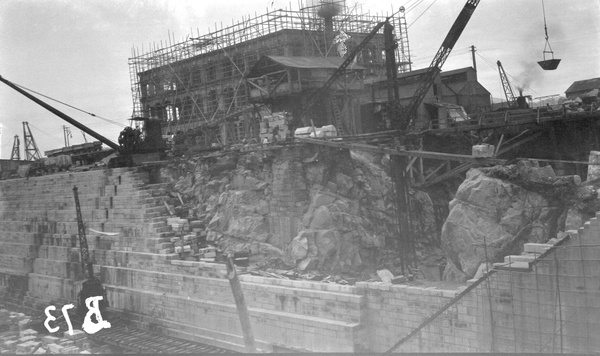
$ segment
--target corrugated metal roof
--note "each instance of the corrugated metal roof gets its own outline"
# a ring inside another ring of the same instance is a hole
[[[585,91],[591,91],[591,90],[600,88],[600,77],[598,78],[594,78],[585,80],[575,81],[565,92],[565,94],[578,92]]]
[[[286,67],[308,69],[337,69],[344,61],[344,59],[339,57],[296,57],[274,56],[265,56]],[[365,68],[356,64],[352,64],[347,67],[348,70],[364,70]]]
[[[443,77],[447,76],[464,72],[471,71],[469,70],[475,71],[473,67],[463,67],[465,68],[461,68],[447,71],[443,71],[439,74]]]
[[[456,104],[445,102],[440,101],[436,101],[434,102],[425,102],[425,104],[432,105],[432,106],[441,107],[449,109],[457,109],[462,108],[461,106]]]

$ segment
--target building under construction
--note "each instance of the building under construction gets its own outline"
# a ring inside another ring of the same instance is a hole
[[[374,15],[364,11],[359,7],[347,7],[344,1],[328,1],[314,5],[298,4],[299,10],[278,9],[259,16],[245,18],[229,26],[222,26],[205,35],[190,35],[187,40],[176,44],[170,41],[163,48],[152,48],[144,53],[135,48],[129,61],[135,116],[157,118],[163,121],[163,134],[197,128],[196,133],[205,145],[228,144],[259,137],[259,123],[262,117],[272,112],[285,111],[300,118],[307,94],[322,86],[343,61],[343,55],[351,51],[369,35],[377,24],[387,20],[394,27],[396,42],[395,56],[399,72],[411,70],[409,46],[403,9],[392,15]],[[316,125],[338,123],[339,129],[349,134],[362,132],[360,120],[360,105],[370,100],[368,95],[364,95],[364,82],[386,79],[384,33],[375,33],[345,72],[331,87],[328,96],[317,100],[318,115],[310,115]],[[363,100],[351,100],[362,96]],[[294,126],[306,126],[297,122]]]

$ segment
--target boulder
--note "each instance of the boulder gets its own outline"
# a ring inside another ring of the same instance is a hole
[[[308,241],[307,237],[301,234],[292,240],[291,245],[291,250],[290,252],[292,257],[294,261],[302,259],[307,255],[308,251]]]
[[[339,259],[339,249],[341,244],[340,233],[335,230],[320,230],[315,235],[315,243],[318,253],[317,258],[319,263],[319,267],[328,270],[335,268]]]
[[[540,182],[547,178],[552,178],[557,176],[551,166],[548,165],[543,167],[540,167],[538,162],[529,160],[521,160],[516,163],[517,170],[522,179],[534,182]]]
[[[451,263],[446,267],[445,278],[459,278],[460,280],[473,278],[481,264],[486,262],[486,252],[488,262],[494,262],[509,254],[519,254],[525,242],[546,242],[556,231],[558,218],[562,210],[551,204],[546,198],[537,193],[529,191],[520,186],[495,178],[488,177],[477,169],[471,169],[463,183],[458,189],[455,198],[450,203],[450,212],[442,228],[441,239],[442,247]],[[523,165],[524,169],[533,167]]]

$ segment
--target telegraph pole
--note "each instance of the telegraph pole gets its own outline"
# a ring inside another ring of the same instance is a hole
[[[476,63],[475,54],[476,49],[474,45],[471,45],[471,49],[472,57],[473,67],[477,73],[477,67]]]

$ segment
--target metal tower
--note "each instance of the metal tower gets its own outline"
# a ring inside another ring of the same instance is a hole
[[[503,67],[500,61],[498,59],[497,64],[498,68],[500,77],[505,95],[507,102],[507,104],[509,108],[513,108],[517,106],[517,101],[514,94],[512,87],[505,72]]]
[[[13,146],[10,160],[20,160],[20,143],[18,135],[15,135],[14,138]]]
[[[25,147],[24,151],[25,153],[25,157],[27,161],[33,161],[41,158],[41,156],[31,132],[27,122],[23,122],[23,126],[24,138]]]
[[[405,8],[402,6],[399,13],[399,25],[397,37],[398,47],[398,59],[397,57],[398,70],[402,73],[412,71],[412,64],[410,54],[407,26],[405,15]]]

